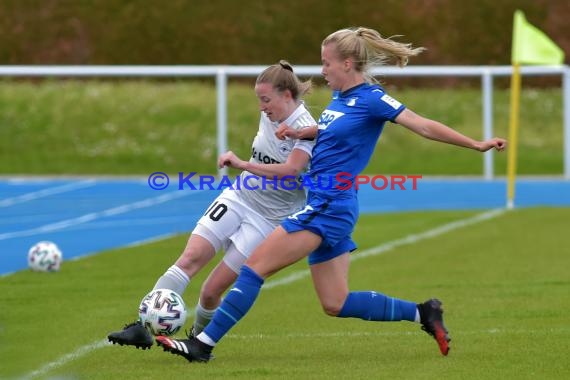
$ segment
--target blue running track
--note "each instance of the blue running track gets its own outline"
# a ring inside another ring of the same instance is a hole
[[[218,190],[168,190],[156,191],[150,188],[146,179],[40,179],[2,178],[0,185],[0,276],[27,268],[27,252],[32,245],[41,240],[50,240],[59,245],[66,260],[106,250],[161,238],[179,233],[188,233],[213,199],[219,194]],[[408,190],[375,190],[369,185],[362,186],[359,195],[362,213],[392,212],[428,210],[501,208],[505,206],[506,184],[504,180],[487,181],[474,179],[464,180],[451,179],[447,180],[420,179],[416,190]],[[517,180],[516,207],[546,206],[570,207],[570,181],[556,180]]]

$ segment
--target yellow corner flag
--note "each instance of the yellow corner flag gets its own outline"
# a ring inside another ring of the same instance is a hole
[[[506,207],[510,209],[514,208],[515,182],[517,154],[517,146],[519,122],[519,107],[521,87],[521,83],[520,64],[541,64],[545,65],[554,64],[562,64],[564,60],[564,52],[546,35],[527,21],[522,11],[518,10],[514,14],[512,46],[512,53],[511,57],[513,68],[511,87],[509,135],[509,146],[507,162],[507,175],[508,179],[507,188],[507,203]]]
[[[551,64],[562,64],[564,60],[564,51],[554,43],[550,38],[537,28],[530,24],[526,19],[522,11],[517,10],[514,15],[512,51],[511,59],[513,64],[542,64],[546,65]]]

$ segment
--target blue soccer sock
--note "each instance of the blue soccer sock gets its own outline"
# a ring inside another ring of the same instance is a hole
[[[385,295],[372,291],[364,292],[350,292],[338,316],[338,317],[343,318],[353,317],[371,321],[400,321],[405,320],[413,322],[415,320],[417,307],[416,303],[385,296]]]
[[[244,264],[236,281],[215,313],[213,318],[203,331],[212,341],[217,343],[248,311],[255,301],[264,282],[264,279],[251,269]]]

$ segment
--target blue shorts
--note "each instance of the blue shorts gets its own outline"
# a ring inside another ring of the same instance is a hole
[[[311,192],[309,193],[307,204],[304,209],[286,218],[280,225],[289,233],[305,230],[310,231],[322,237],[322,242],[320,246],[308,256],[308,261],[310,265],[316,264],[330,260],[344,253],[352,251],[356,249],[356,245],[351,237],[355,225],[358,218],[358,201],[356,197],[351,197],[347,199],[342,199],[334,198],[330,199]]]

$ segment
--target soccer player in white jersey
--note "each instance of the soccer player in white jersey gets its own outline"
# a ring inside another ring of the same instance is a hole
[[[403,67],[411,57],[424,50],[383,37],[375,30],[363,27],[340,30],[328,36],[321,44],[322,74],[333,91],[332,100],[321,115],[318,124],[318,134],[307,178],[324,177],[329,179],[327,188],[309,187],[306,208],[285,219],[255,250],[242,267],[236,282],[203,332],[195,337],[179,340],[158,336],[155,341],[166,350],[182,356],[190,361],[205,362],[210,361],[212,350],[234,325],[244,317],[255,302],[266,279],[280,270],[308,256],[314,287],[324,310],[330,316],[342,318],[358,318],[368,321],[407,321],[417,323],[436,340],[440,353],[448,355],[450,338],[443,320],[442,302],[434,298],[421,303],[396,298],[374,291],[350,291],[348,285],[348,273],[351,251],[357,247],[350,237],[358,218],[358,194],[354,186],[347,189],[338,182],[337,174],[344,173],[356,178],[367,165],[387,120],[400,125],[426,138],[483,152],[494,148],[500,151],[506,147],[506,140],[499,138],[476,141],[439,122],[420,116],[386,93],[382,87],[375,83],[369,72],[370,65],[392,58]],[[279,131],[281,136],[298,137],[298,131]],[[303,129],[303,136],[308,129],[317,134],[317,127]],[[437,273],[437,262],[432,269]]]
[[[261,241],[278,226],[284,217],[301,209],[305,205],[306,195],[301,186],[280,186],[280,180],[299,177],[306,168],[311,156],[314,143],[313,139],[277,139],[276,132],[281,123],[298,130],[317,124],[300,98],[311,89],[311,81],[301,82],[288,62],[282,60],[264,70],[256,79],[255,90],[261,113],[258,132],[253,142],[251,159],[244,161],[230,151],[222,154],[217,161],[220,167],[229,166],[243,170],[235,183],[216,198],[198,222],[178,260],[159,278],[153,289],[165,288],[170,289],[182,295],[192,278],[221,250],[225,251],[224,257],[212,271],[202,287],[196,309],[191,335],[200,333],[212,317],[221,300],[222,293],[236,280],[241,266]],[[146,349],[153,345],[152,335],[137,321],[125,326],[123,330],[110,333],[108,337],[109,341],[123,345],[130,345]]]

